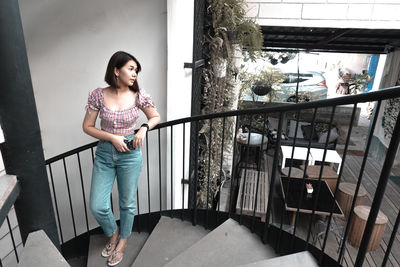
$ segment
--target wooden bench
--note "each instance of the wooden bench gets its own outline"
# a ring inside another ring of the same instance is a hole
[[[236,211],[239,215],[242,209],[243,214],[252,216],[253,214],[255,205],[256,205],[255,216],[260,217],[262,221],[265,221],[265,217],[267,208],[269,191],[269,186],[268,173],[251,169],[242,169],[239,189],[237,201],[236,206]],[[258,174],[259,176],[259,184],[258,188],[257,199],[256,198],[256,193]],[[243,210],[242,207],[242,197],[243,199]]]

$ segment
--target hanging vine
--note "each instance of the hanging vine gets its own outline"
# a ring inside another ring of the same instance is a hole
[[[202,114],[209,114],[227,111],[235,109],[234,104],[237,99],[236,91],[237,85],[237,78],[239,70],[238,61],[243,50],[246,50],[250,58],[254,61],[260,54],[263,41],[263,37],[259,25],[253,20],[246,17],[247,4],[245,0],[208,0],[206,23],[207,27],[205,31],[204,44],[209,59],[203,71],[203,85],[201,109]],[[202,208],[212,208],[216,202],[216,198],[219,188],[226,178],[226,172],[220,158],[231,152],[233,136],[233,128],[234,122],[233,118],[227,118],[224,125],[223,119],[212,119],[212,124],[208,121],[203,121],[199,135],[200,144],[199,155],[198,196],[198,206]],[[221,155],[222,142],[224,155]]]

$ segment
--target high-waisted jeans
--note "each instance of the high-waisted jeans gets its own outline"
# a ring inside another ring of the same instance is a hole
[[[94,162],[91,185],[90,200],[90,208],[97,221],[102,228],[106,236],[111,237],[117,229],[117,225],[111,209],[110,197],[115,178],[116,176],[119,196],[120,220],[120,238],[128,238],[131,234],[136,208],[136,201],[135,201],[138,184],[138,180],[142,165],[142,154],[140,149],[131,150],[130,152],[118,152],[111,142],[103,141],[99,141]],[[134,134],[124,136],[131,141]]]

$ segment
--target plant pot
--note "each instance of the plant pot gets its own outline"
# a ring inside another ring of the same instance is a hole
[[[227,61],[223,59],[221,60],[219,60],[213,64],[213,68],[214,74],[217,78],[222,78],[226,76]]]
[[[263,96],[266,95],[273,90],[272,86],[264,85],[255,85],[251,87],[252,92],[259,96]]]

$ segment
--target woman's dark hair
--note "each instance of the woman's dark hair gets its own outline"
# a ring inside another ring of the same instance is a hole
[[[106,70],[105,78],[105,82],[109,84],[110,86],[114,88],[118,88],[118,86],[117,79],[114,72],[114,68],[120,69],[122,67],[129,61],[132,60],[137,64],[137,68],[136,73],[138,74],[141,70],[141,66],[139,62],[135,57],[128,53],[121,51],[117,51],[119,52],[114,53],[110,59]],[[139,90],[139,86],[137,80],[136,78],[132,86],[129,86],[130,90],[134,92],[138,92]]]

